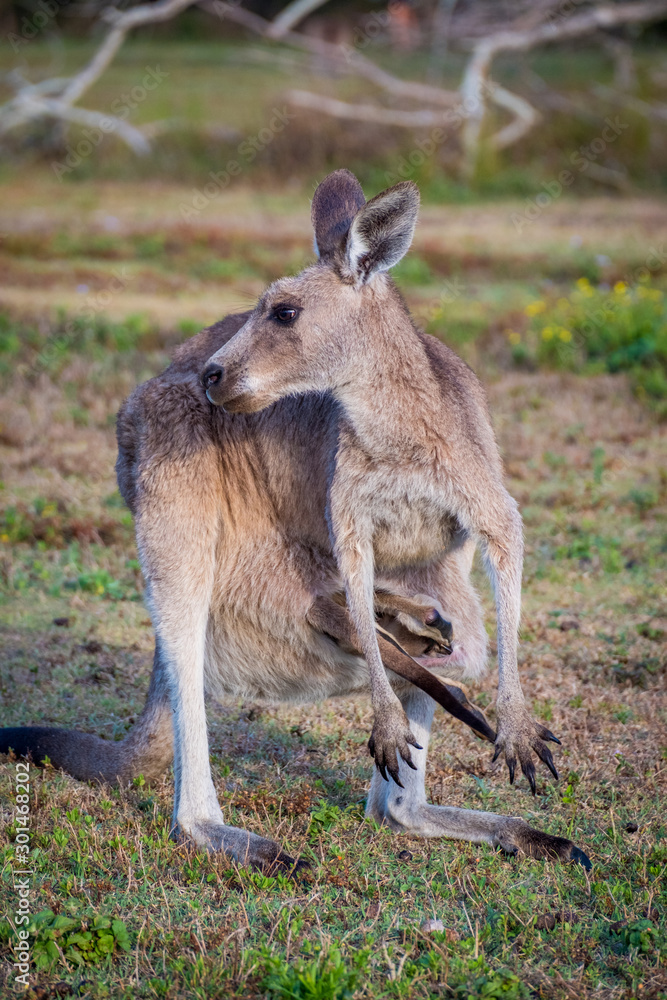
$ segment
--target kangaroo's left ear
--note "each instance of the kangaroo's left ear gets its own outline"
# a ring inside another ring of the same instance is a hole
[[[356,284],[360,286],[368,282],[376,273],[388,270],[400,261],[407,252],[412,242],[419,208],[419,190],[413,181],[404,181],[379,194],[359,209],[354,218],[349,230],[346,248],[346,263]]]

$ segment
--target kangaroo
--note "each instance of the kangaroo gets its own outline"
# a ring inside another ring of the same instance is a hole
[[[322,181],[311,204],[318,263],[271,285],[252,312],[228,317],[194,337],[176,351],[170,368],[136,389],[118,413],[118,486],[132,513],[157,645],[145,709],[125,741],[112,744],[90,734],[36,727],[0,730],[0,749],[51,761],[81,780],[125,781],[139,773],[153,779],[175,760],[174,835],[205,849],[222,851],[244,865],[299,867],[274,841],[225,824],[210,772],[204,691],[216,697],[303,702],[370,691],[375,717],[368,749],[376,761],[365,811],[397,832],[458,839],[591,865],[572,841],[535,830],[520,818],[428,804],[425,791],[427,746],[436,701],[496,746],[494,760],[504,753],[512,783],[518,762],[535,793],[534,752],[558,778],[546,741],[560,741],[528,716],[516,667],[522,563],[522,524],[516,505],[503,486],[502,467],[481,386],[472,371],[442,343],[416,330],[388,273],[410,248],[420,199],[415,185],[405,181],[367,202],[355,176],[341,169]],[[497,735],[455,684],[481,676],[488,647],[478,598],[469,578],[476,544],[480,545],[496,595],[499,672]]]

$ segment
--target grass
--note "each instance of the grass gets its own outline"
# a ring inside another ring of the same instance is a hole
[[[558,785],[541,772],[535,800],[523,780],[511,789],[501,765],[450,718],[437,714],[427,779],[431,801],[522,815],[538,827],[573,838],[593,859],[593,871],[498,855],[486,847],[398,837],[363,820],[371,708],[363,698],[299,707],[246,704],[210,705],[213,777],[228,821],[273,837],[313,866],[299,882],[247,871],[169,840],[173,778],[116,789],[84,785],[50,769],[30,771],[32,942],[31,997],[150,998],[407,998],[528,997],[617,1000],[667,997],[667,827],[664,804],[667,771],[665,427],[625,375],[585,358],[584,373],[540,352],[543,325],[565,325],[563,298],[576,306],[582,276],[601,302],[644,261],[665,209],[658,201],[557,203],[513,241],[510,206],[427,207],[414,252],[396,273],[414,313],[473,362],[486,382],[511,490],[522,506],[527,540],[521,656],[524,689],[535,714],[560,736]],[[161,370],[173,345],[230,307],[248,304],[267,280],[307,259],[308,214],[295,194],[255,196],[244,184],[218,201],[198,224],[184,228],[177,208],[190,189],[166,184],[159,198],[147,199],[138,185],[33,186],[29,177],[5,185],[0,338],[0,641],[2,652],[0,723],[81,726],[113,740],[123,737],[142,708],[154,643],[128,515],[114,486],[114,413],[135,383]],[[0,770],[3,914],[17,912],[13,762]],[[14,990],[10,930],[0,927],[0,974],[6,995]],[[471,693],[494,719],[494,670]],[[92,297],[107,289],[114,267],[128,279],[103,306]],[[519,332],[531,356],[517,359],[507,331]],[[476,567],[489,622],[493,622],[490,594]],[[664,288],[664,272],[655,268],[650,289]],[[568,243],[575,225],[583,246]]]

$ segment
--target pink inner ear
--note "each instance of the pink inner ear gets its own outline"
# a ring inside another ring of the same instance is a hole
[[[342,169],[330,174],[321,182],[314,194],[311,210],[311,218],[315,234],[316,247],[321,260],[325,260],[336,252],[342,245],[357,212],[366,203],[360,183],[350,171]]]

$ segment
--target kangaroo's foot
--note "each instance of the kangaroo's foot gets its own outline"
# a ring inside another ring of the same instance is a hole
[[[588,870],[592,869],[592,863],[584,852],[568,839],[552,835],[530,827],[526,822],[518,818],[496,817],[501,821],[495,828],[493,845],[515,856],[519,851],[534,858],[551,858],[562,861],[575,861]]]
[[[408,767],[404,761],[399,761],[399,778],[401,785],[386,782],[374,771],[367,801],[366,814],[397,832],[426,837],[438,837],[490,844],[513,854],[522,853],[530,856],[575,861],[590,869],[591,864],[586,855],[569,840],[533,829],[522,819],[474,810],[432,805],[426,802],[425,773],[428,741],[435,703],[423,692],[413,688],[403,694],[402,701],[411,730],[424,748],[412,752],[413,767]]]
[[[296,860],[282,850],[277,842],[254,834],[239,828],[228,826],[213,819],[187,822],[187,831],[182,823],[177,823],[173,831],[173,838],[182,843],[186,843],[211,852],[221,852],[243,866],[261,870],[268,874],[279,872],[294,875],[310,867],[304,859]]]
[[[584,852],[568,839],[552,835],[533,828],[522,819],[474,810],[431,805],[424,802],[416,806],[409,798],[389,793],[382,816],[376,818],[398,832],[419,836],[463,840],[475,843],[487,843],[512,855],[522,854],[535,858],[549,858],[562,861],[572,861],[582,864],[588,871],[593,866]]]

